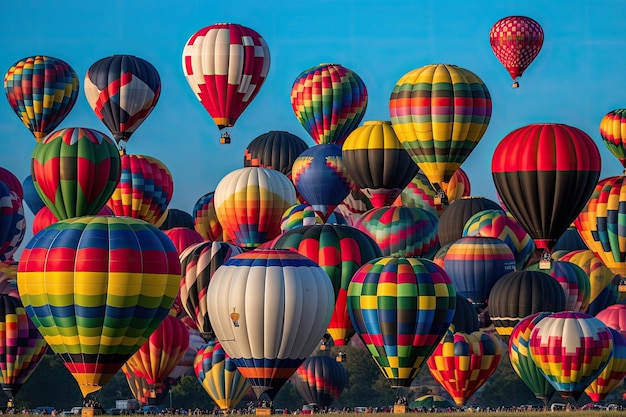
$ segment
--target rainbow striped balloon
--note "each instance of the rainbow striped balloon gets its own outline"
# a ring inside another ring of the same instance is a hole
[[[456,304],[456,292],[446,272],[434,263],[425,259],[419,258],[382,257],[369,261],[356,271],[348,288],[348,311],[356,332],[364,343],[383,374],[390,381],[392,388],[409,386],[426,360],[432,353],[450,325],[454,316]]]
[[[178,291],[180,276],[180,263],[174,245],[164,232],[142,220],[126,217],[87,216],[60,221],[46,228],[31,239],[23,252],[19,263],[17,280],[19,292],[27,313],[52,350],[56,353],[76,380],[84,396],[101,388],[113,377],[121,367],[146,341],[168,314]]]

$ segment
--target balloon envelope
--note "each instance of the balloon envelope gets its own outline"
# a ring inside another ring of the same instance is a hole
[[[303,398],[309,404],[315,404],[325,409],[338,399],[348,382],[348,376],[346,371],[341,362],[337,362],[334,357],[318,355],[308,357],[296,371],[292,379],[297,390]]]

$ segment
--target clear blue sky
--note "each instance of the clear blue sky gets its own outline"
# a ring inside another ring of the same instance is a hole
[[[491,158],[496,145],[508,132],[530,123],[546,122],[565,123],[582,129],[595,139],[603,158],[603,177],[622,173],[621,164],[607,151],[599,135],[599,121],[611,109],[626,107],[625,73],[626,63],[626,2],[619,0],[544,1],[392,0],[289,0],[267,1],[245,0],[187,0],[183,1],[111,0],[98,2],[22,0],[3,3],[0,19],[0,68],[5,73],[14,62],[31,55],[51,55],[67,61],[77,72],[82,85],[77,104],[60,127],[87,127],[109,132],[89,107],[82,88],[86,70],[97,60],[115,54],[133,54],[152,62],[162,78],[162,94],[154,111],[132,137],[127,146],[127,152],[154,156],[169,166],[176,187],[170,207],[190,212],[198,197],[214,189],[222,176],[243,166],[243,153],[250,140],[270,130],[286,130],[315,145],[293,113],[289,98],[292,82],[302,70],[321,63],[334,61],[359,73],[369,91],[369,104],[364,120],[389,120],[388,101],[395,82],[406,72],[424,65],[436,63],[455,64],[475,72],[488,85],[493,101],[492,119],[486,134],[462,167],[468,173],[473,194],[496,199],[490,168]],[[219,22],[239,23],[253,28],[265,38],[272,54],[269,75],[257,97],[236,123],[231,145],[218,145],[219,131],[187,84],[180,64],[184,43],[198,29]],[[542,51],[520,80],[520,89],[512,90],[510,77],[492,53],[489,43],[489,29],[498,19],[511,15],[526,15],[538,21],[546,32]],[[30,172],[30,158],[36,142],[5,100],[0,106],[0,130],[3,143],[0,154],[0,164],[23,180]],[[29,231],[22,248],[31,235],[32,213],[26,208]]]

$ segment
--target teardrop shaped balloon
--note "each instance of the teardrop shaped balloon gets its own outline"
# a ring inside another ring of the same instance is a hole
[[[530,337],[530,352],[533,360],[540,370],[561,396],[566,400],[572,397],[577,400],[592,381],[597,378],[612,357],[613,339],[611,332],[601,321],[587,314],[571,312],[561,312],[553,314],[542,319],[535,325]]]
[[[448,184],[454,173],[471,153],[483,136],[490,122],[492,106],[490,93],[483,81],[471,71],[454,65],[435,64],[425,66],[411,71],[400,78],[394,87],[390,98],[389,105],[392,125],[401,143],[427,177],[437,192],[446,193]]]
[[[432,353],[447,330],[453,318],[456,304],[456,292],[448,276],[442,268],[430,261],[420,258],[380,257],[366,263],[355,272],[348,288],[348,311],[356,332],[363,342],[384,376],[390,383],[392,388],[396,388],[409,386],[426,360]]]
[[[250,389],[250,385],[245,377],[242,376],[234,362],[224,350],[220,342],[216,339],[213,339],[199,349],[194,361],[194,369],[195,375],[204,389],[221,410],[227,411],[232,409],[243,399]]]
[[[296,117],[317,145],[326,144],[335,144],[341,146],[352,131],[357,128],[365,113],[368,102],[368,95],[366,87],[361,78],[353,71],[339,64],[328,63],[318,65],[305,70],[296,77],[291,90],[291,104]]]
[[[548,402],[556,390],[548,381],[532,359],[530,353],[530,335],[538,322],[552,313],[542,312],[532,314],[522,319],[514,328],[509,338],[508,347],[509,358],[514,371],[538,399],[542,400],[546,407]]]
[[[113,193],[119,181],[122,168],[118,148],[110,138],[100,131],[86,128],[67,128],[53,132],[40,142],[33,151],[31,162],[32,177],[36,189],[46,206],[50,209],[57,219],[64,219],[97,214]]]
[[[604,144],[607,148],[620,162],[625,169],[626,167],[626,108],[619,108],[609,112],[600,120],[600,134]]]
[[[508,16],[497,21],[490,30],[489,38],[491,47],[497,58],[509,73],[514,82],[513,87],[515,88],[519,86],[517,80],[538,55],[542,47],[544,39],[544,33],[542,27],[534,19],[524,16]]]
[[[259,92],[268,74],[270,66],[270,51],[265,39],[254,30],[242,25],[231,23],[218,23],[203,28],[194,33],[185,44],[182,55],[183,72],[194,93],[220,130],[234,126],[237,120]],[[222,143],[231,143],[229,139]]]
[[[0,346],[4,354],[0,356],[1,384],[2,390],[13,399],[20,389],[27,381],[42,359],[47,347],[46,342],[28,316],[19,298],[4,294],[0,294]]]
[[[407,152],[405,151],[389,121],[366,121],[363,125],[352,131],[345,141],[342,147],[342,159],[348,173],[353,180],[377,208],[391,205],[396,198],[414,177],[417,173],[418,169]]]
[[[427,361],[430,372],[434,379],[451,395],[457,406],[462,407],[467,401],[480,387],[484,385],[497,369],[502,353],[501,343],[495,335],[479,331],[469,334],[448,330]]]
[[[243,376],[247,378],[258,398],[271,400],[318,344],[325,332],[331,317],[334,301],[333,288],[324,270],[312,261],[304,256],[289,250],[257,250],[233,256],[218,269],[209,283],[207,302],[209,317],[216,336]]]
[[[24,58],[12,65],[5,75],[4,80],[4,86],[8,101],[11,107],[22,121],[35,137],[38,142],[57,128],[73,108],[76,102],[79,90],[79,80],[77,74],[69,64],[60,59],[49,56],[32,56]]]
[[[581,211],[591,195],[600,175],[601,163],[599,151],[593,139],[580,129],[562,124],[545,123],[528,125],[517,129],[505,136],[496,147],[492,159],[492,175],[498,194],[508,209],[534,240],[538,249],[549,253],[556,241],[573,222]]]
[[[98,60],[88,68],[84,81],[84,87],[85,95],[90,106],[96,115],[106,126],[121,149],[125,149],[126,144],[131,136],[150,114],[158,102],[161,90],[161,82],[159,74],[155,67],[144,59],[130,55],[115,55]]]
[[[315,404],[322,408],[326,408],[339,398],[348,383],[348,375],[342,363],[329,356],[321,355],[309,356],[296,371],[292,379],[297,390],[303,398],[309,404]]]
[[[31,239],[21,255],[17,278],[19,292],[27,313],[50,347],[77,381],[83,396],[100,389],[110,381],[125,363],[146,341],[168,314],[176,296],[180,277],[180,265],[175,248],[167,236],[157,228],[141,220],[125,217],[86,216],[61,221],[52,225]]]

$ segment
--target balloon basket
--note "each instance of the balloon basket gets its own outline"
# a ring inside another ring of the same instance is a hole
[[[393,413],[396,414],[402,414],[407,413],[407,405],[405,404],[394,404],[393,409]]]
[[[89,407],[83,407],[81,410],[81,417],[92,417],[98,415],[103,415],[102,410],[101,408]]]
[[[257,415],[266,416],[272,415],[272,409],[267,407],[257,407],[255,411],[256,416]]]

